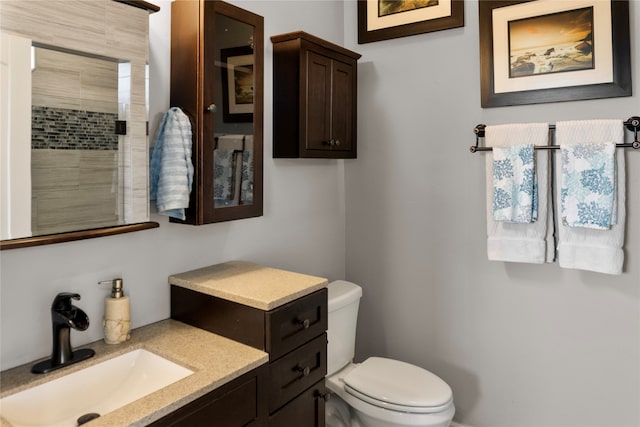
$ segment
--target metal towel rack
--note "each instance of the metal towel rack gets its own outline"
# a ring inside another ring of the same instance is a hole
[[[626,129],[634,133],[634,141],[630,143],[624,143],[616,144],[616,148],[629,148],[640,149],[640,142],[638,134],[640,130],[640,117],[634,116],[622,123],[626,128]],[[486,125],[484,124],[479,124],[473,130],[476,136],[476,141],[475,146],[470,146],[470,152],[473,153],[480,151],[492,151],[493,147],[487,147],[479,146],[480,138],[484,138]],[[546,146],[535,146],[534,149],[542,149],[544,150],[559,149],[559,145],[548,145]],[[555,125],[550,125],[549,130],[555,130]]]

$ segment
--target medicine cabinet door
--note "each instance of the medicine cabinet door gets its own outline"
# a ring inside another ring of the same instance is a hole
[[[198,225],[258,216],[262,216],[263,111],[263,17],[221,1],[205,1],[177,0],[172,5],[172,50],[171,105],[182,108],[192,121],[194,178],[186,223]]]

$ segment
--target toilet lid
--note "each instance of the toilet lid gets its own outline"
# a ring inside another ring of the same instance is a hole
[[[434,374],[420,367],[396,360],[376,357],[371,357],[356,367],[343,378],[347,392],[360,399],[377,406],[397,411],[423,413],[434,412],[444,409],[450,405],[452,400],[452,391],[448,384]]]

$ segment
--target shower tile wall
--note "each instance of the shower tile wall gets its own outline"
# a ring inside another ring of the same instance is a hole
[[[118,138],[114,131],[115,125],[118,115],[114,113],[98,112],[38,106],[32,106],[32,149],[118,150]]]
[[[35,235],[56,233],[122,224],[122,204],[117,201],[122,192],[119,168],[119,141],[115,131],[115,122],[118,118],[118,63],[111,61],[40,48],[35,51],[35,68],[33,72],[32,105],[32,153],[31,164],[32,186],[32,231]]]

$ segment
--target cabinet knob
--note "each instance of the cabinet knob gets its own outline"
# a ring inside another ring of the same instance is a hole
[[[330,141],[324,141],[323,144],[326,145],[330,146],[334,146],[336,142],[332,139],[328,140]]]
[[[340,145],[340,141],[339,140],[335,140],[335,145],[338,146]]]
[[[304,329],[308,329],[309,328],[311,323],[309,319],[306,319],[302,320],[298,319],[297,322],[298,324],[302,325]]]
[[[217,110],[217,108],[215,104],[211,104],[207,107],[207,111],[211,113],[215,113]]]
[[[294,369],[296,370],[294,371],[301,372],[305,378],[307,376],[310,374],[310,368],[307,366],[303,367],[299,365],[297,365]]]

